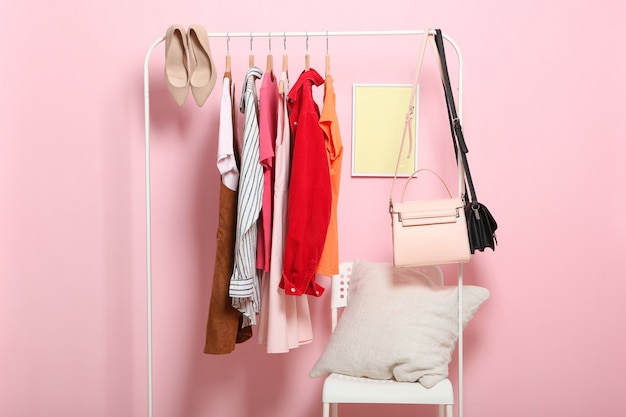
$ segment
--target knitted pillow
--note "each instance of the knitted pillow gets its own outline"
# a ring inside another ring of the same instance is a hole
[[[310,377],[319,377],[329,373],[338,373],[352,376],[379,379],[395,379],[399,381],[418,381],[428,389],[448,377],[448,365],[458,337],[458,286],[436,286],[428,276],[418,270],[409,268],[395,268],[390,263],[373,263],[361,260],[354,262],[349,287],[349,302],[343,312],[324,352],[310,371]],[[481,305],[489,296],[489,290],[476,286],[463,286],[463,328],[469,322]]]

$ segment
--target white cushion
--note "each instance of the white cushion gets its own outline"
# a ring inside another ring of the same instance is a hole
[[[329,373],[337,373],[352,376],[413,382],[418,381],[427,388],[434,386],[448,376],[448,365],[458,337],[458,286],[436,286],[423,272],[409,268],[395,268],[389,263],[375,263],[359,260],[354,263],[351,276],[347,306],[343,312],[325,350],[310,372],[310,377],[319,377]],[[480,306],[489,296],[489,291],[483,287],[465,285],[463,289],[463,328],[469,322]]]

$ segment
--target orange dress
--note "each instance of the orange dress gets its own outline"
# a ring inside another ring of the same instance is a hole
[[[325,87],[323,107],[320,117],[319,125],[325,133],[326,149],[328,157],[332,196],[331,215],[324,246],[320,260],[316,272],[323,275],[330,276],[338,274],[339,270],[337,209],[342,164],[343,148],[336,110],[335,103],[336,102],[332,76],[327,74],[325,80]]]

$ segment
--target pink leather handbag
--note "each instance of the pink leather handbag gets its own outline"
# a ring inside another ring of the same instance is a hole
[[[393,193],[398,171],[403,146],[407,135],[409,136],[409,154],[413,143],[413,134],[411,128],[411,120],[414,116],[414,104],[418,80],[428,39],[432,39],[432,34],[428,30],[424,35],[419,54],[417,68],[408,111],[406,117],[405,126],[391,189],[389,207],[392,223],[393,262],[395,267],[404,267],[458,263],[464,263],[470,261],[470,247],[464,208],[465,204],[460,197],[453,198],[447,186],[441,177],[431,170],[425,169],[419,169],[409,176],[406,181],[400,202],[393,202]],[[409,182],[419,171],[429,171],[439,178],[447,190],[449,198],[410,201],[404,202],[404,196]]]
[[[470,258],[470,249],[463,200],[459,197],[452,197],[447,186],[440,176],[428,169],[420,169],[413,173],[407,180],[402,195],[402,202],[390,202],[390,211],[392,219],[393,261],[395,267],[406,267],[469,262]],[[429,171],[439,178],[445,187],[449,198],[419,200],[404,202],[404,196],[409,182],[419,171]]]

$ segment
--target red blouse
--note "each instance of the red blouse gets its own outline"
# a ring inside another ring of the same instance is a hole
[[[312,87],[322,85],[324,80],[315,70],[310,69],[303,72],[290,91],[288,97],[289,118],[293,143],[293,152],[289,190],[287,220],[287,230],[285,244],[283,273],[280,285],[288,295],[299,295],[308,294],[320,297],[324,291],[323,287],[315,282],[315,274],[324,245],[330,217],[332,198],[330,177],[323,130],[319,125],[320,111],[313,98]]]

